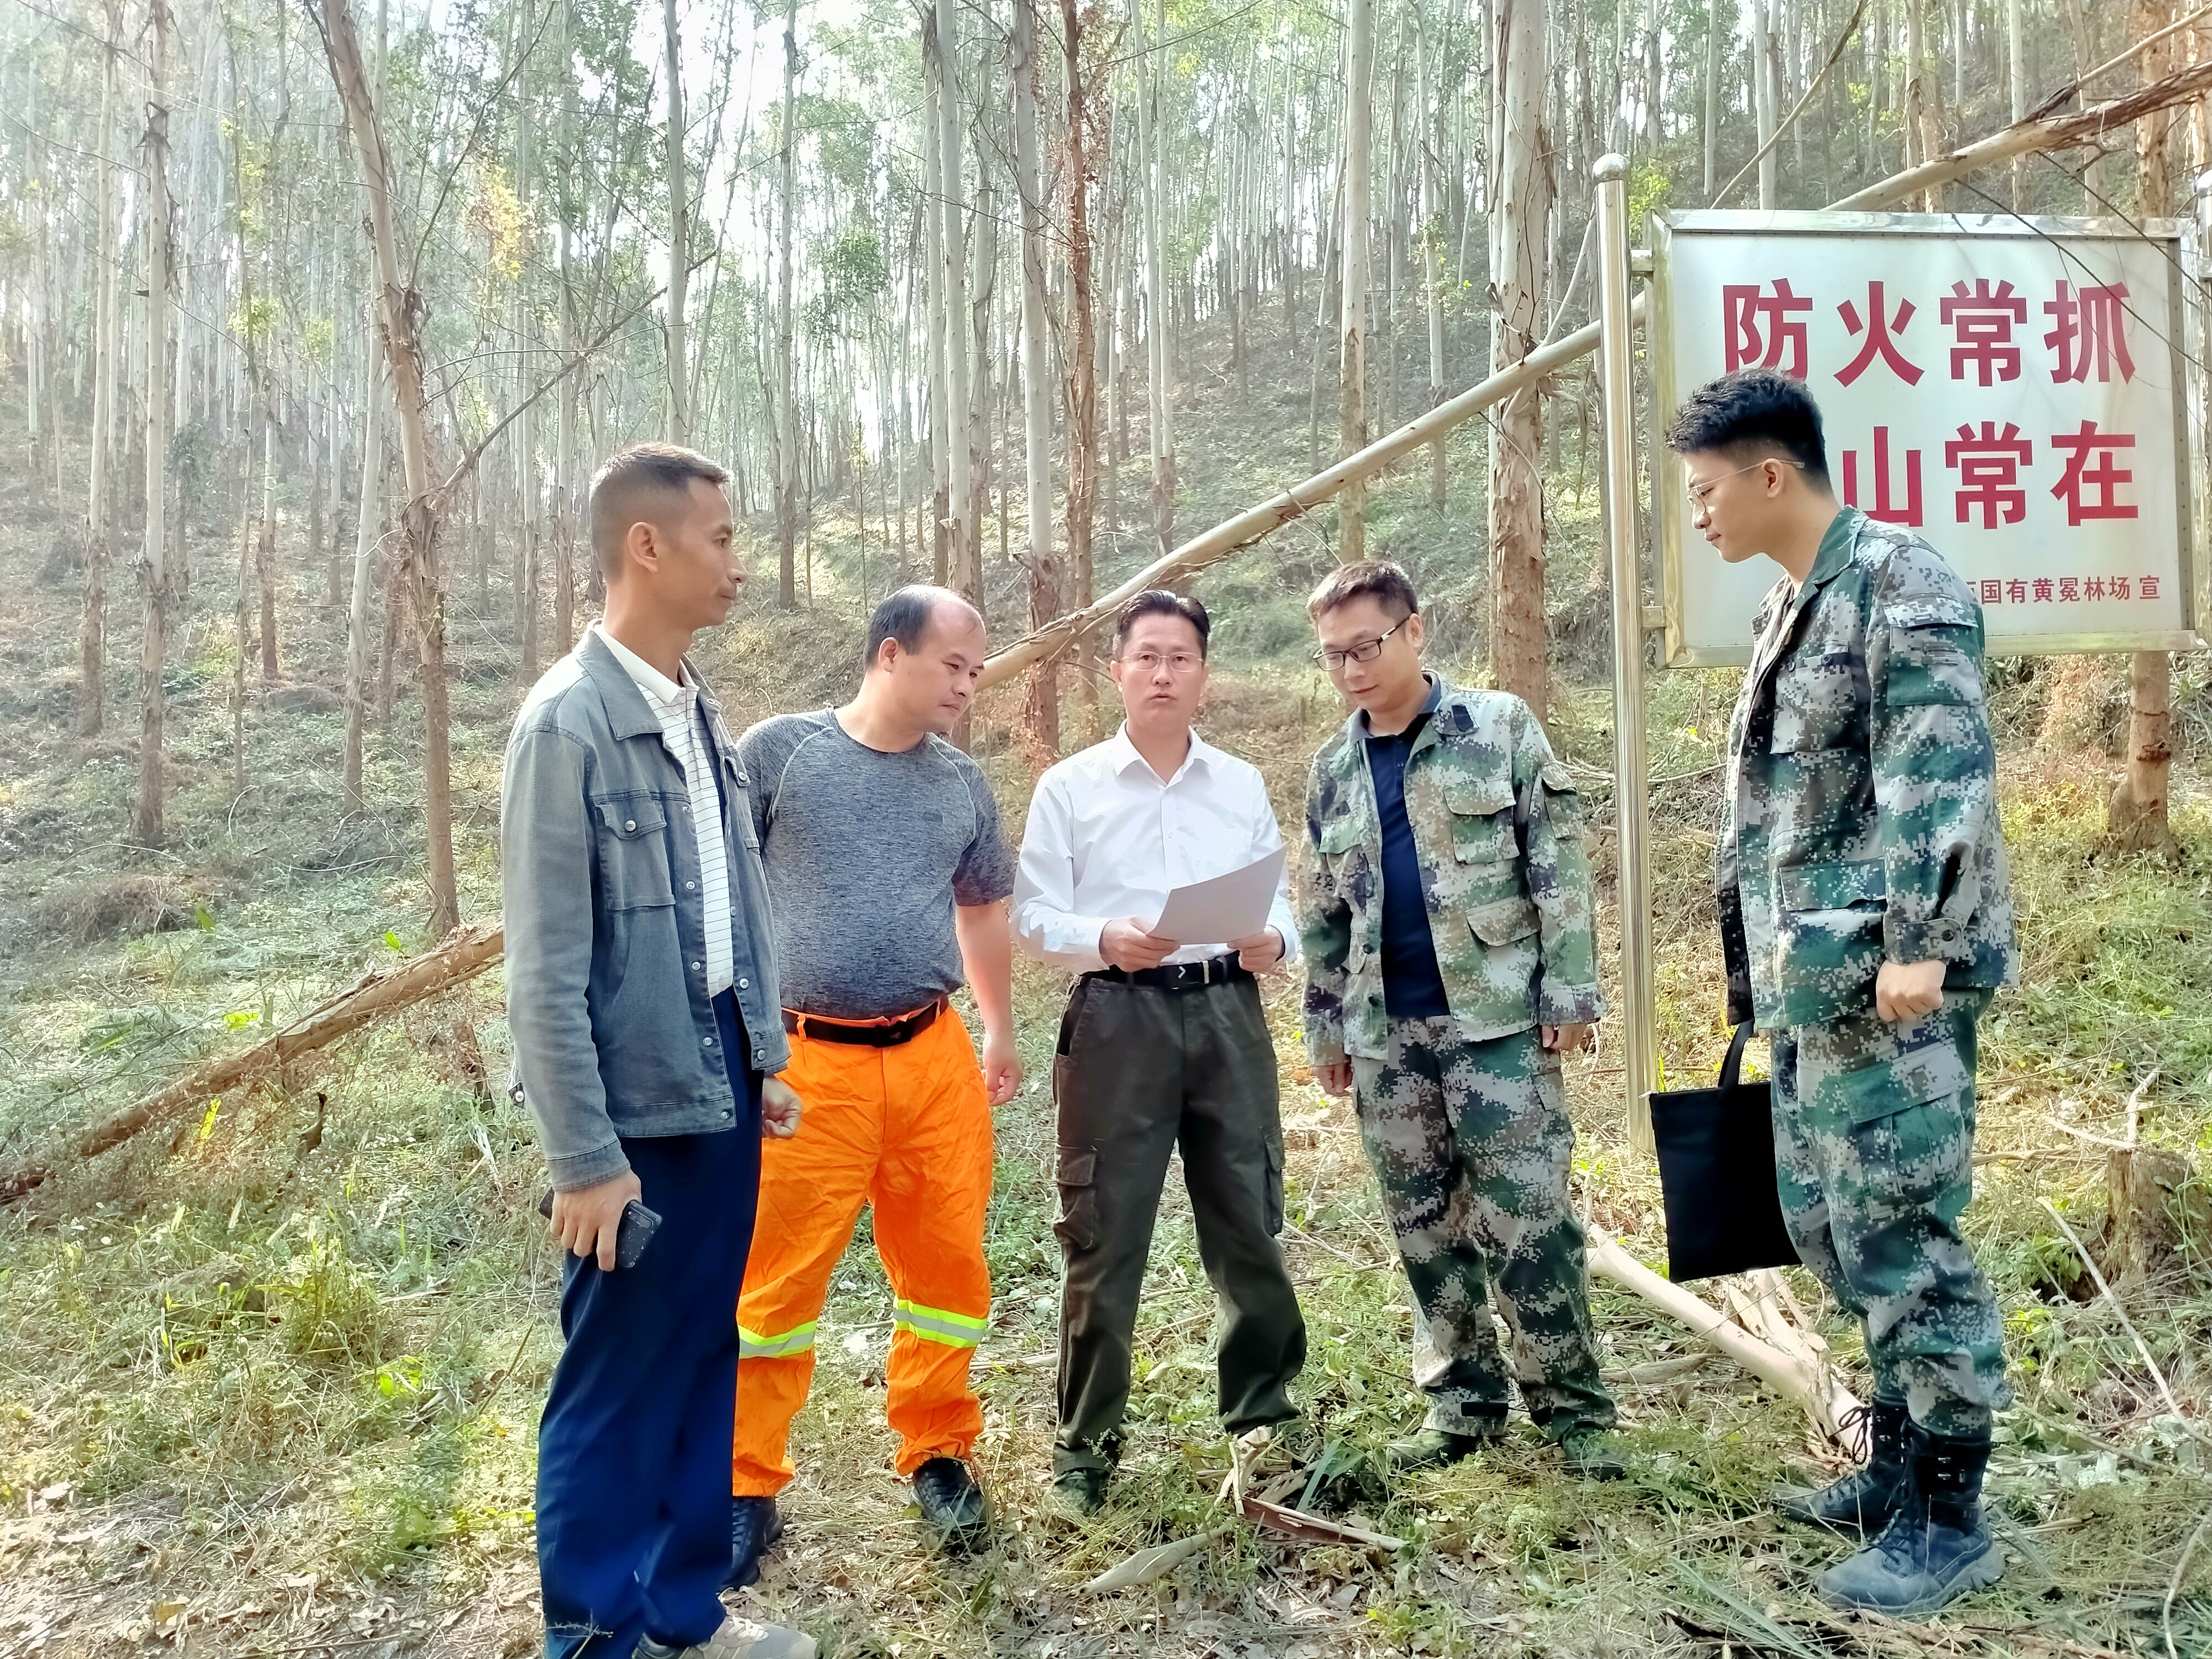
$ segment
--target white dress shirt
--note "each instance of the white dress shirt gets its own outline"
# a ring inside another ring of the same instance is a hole
[[[629,673],[660,722],[664,745],[686,778],[698,860],[704,917],[707,994],[710,999],[733,988],[732,920],[726,848],[720,815],[720,797],[709,760],[711,740],[707,735],[695,685],[687,673],[682,684],[672,681],[611,635],[595,620],[591,625]]]
[[[1036,783],[1022,843],[1013,914],[1015,934],[1027,951],[1048,963],[1080,973],[1101,969],[1100,937],[1108,921],[1129,915],[1144,921],[1158,916],[1171,889],[1243,869],[1284,846],[1261,775],[1255,768],[1206,744],[1193,731],[1188,754],[1172,777],[1164,782],[1131,743],[1124,726],[1114,737],[1053,765]],[[1283,940],[1285,963],[1298,956],[1285,871],[1270,908],[1268,923]],[[1225,942],[1186,943],[1164,960],[1170,964],[1201,961],[1224,952]]]

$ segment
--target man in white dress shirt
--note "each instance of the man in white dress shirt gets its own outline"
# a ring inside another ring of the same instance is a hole
[[[1054,1066],[1064,1275],[1054,1480],[1056,1506],[1073,1517],[1097,1513],[1118,1455],[1129,1388],[1132,1337],[1156,1213],[1171,1153],[1180,1144],[1202,1261],[1224,1315],[1218,1356],[1220,1415],[1231,1435],[1297,1416],[1286,1390],[1305,1360],[1304,1326],[1276,1237],[1282,1224],[1282,1148],[1276,1061],[1255,975],[1295,960],[1297,933],[1283,882],[1261,931],[1229,941],[1176,941],[1149,932],[1171,889],[1239,870],[1282,848],[1283,842],[1259,771],[1202,741],[1191,726],[1206,683],[1209,617],[1197,600],[1157,590],[1133,599],[1118,618],[1111,669],[1126,716],[1115,736],[1054,765],[1037,782],[1023,842],[1013,921],[1023,946],[1048,963],[1079,972],[1060,1027]]]

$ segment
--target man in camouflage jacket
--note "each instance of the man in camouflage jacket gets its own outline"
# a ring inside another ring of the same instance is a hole
[[[1334,1095],[1356,1085],[1358,1116],[1422,1318],[1414,1374],[1430,1400],[1425,1433],[1393,1449],[1401,1468],[1432,1465],[1465,1455],[1504,1431],[1509,1375],[1492,1325],[1493,1298],[1514,1338],[1514,1375],[1529,1413],[1579,1474],[1606,1478],[1623,1472],[1608,1436],[1614,1407],[1599,1377],[1587,1306],[1583,1237],[1566,1194],[1574,1140],[1561,1081],[1560,1051],[1582,1046],[1601,1012],[1590,892],[1571,779],[1528,706],[1508,694],[1453,690],[1422,672],[1414,592],[1403,572],[1387,563],[1356,563],[1337,570],[1310,600],[1325,664],[1357,708],[1313,763],[1306,806],[1310,860],[1302,892],[1307,1042],[1322,1087]]]
[[[1783,1208],[1801,1257],[1863,1325],[1874,1391],[1870,1463],[1820,1492],[1789,1494],[1784,1506],[1797,1518],[1881,1535],[1823,1581],[1831,1600],[1892,1613],[1927,1612],[1996,1578],[2002,1560],[1979,1518],[1978,1494],[1994,1411],[2008,1404],[1998,1310],[1959,1225],[1971,1194],[1978,1019],[1996,989],[2015,977],[2014,918],[1996,799],[1995,752],[1983,696],[1981,610],[1962,580],[1917,536],[1838,504],[1828,489],[1818,412],[1800,383],[1768,371],[1744,371],[1693,393],[1669,438],[1686,461],[1696,523],[1729,562],[1764,552],[1785,569],[1753,621],[1754,654],[1732,723],[1717,876],[1732,1022],[1753,1018],[1771,1040],[1778,1180]]]

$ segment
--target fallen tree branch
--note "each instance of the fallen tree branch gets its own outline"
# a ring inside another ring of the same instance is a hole
[[[70,1150],[77,1159],[89,1159],[216,1097],[245,1087],[302,1055],[318,1050],[372,1021],[451,989],[501,958],[503,950],[503,928],[489,921],[456,929],[435,948],[386,969],[373,970],[351,987],[258,1044],[213,1056],[180,1079],[101,1120],[77,1137]],[[53,1154],[0,1174],[0,1206],[14,1202],[46,1182],[54,1172]]]
[[[1211,1543],[1233,1532],[1232,1523],[1223,1523],[1206,1531],[1141,1551],[1086,1582],[1081,1588],[1089,1594],[1105,1594],[1156,1580]]]
[[[1365,448],[1180,545],[1085,609],[1064,616],[1016,641],[988,660],[977,684],[981,690],[1065,655],[1089,634],[1112,620],[1135,594],[1187,578],[1255,541],[1486,410],[1597,349],[1601,328],[1595,321],[1481,382]],[[2186,102],[2212,89],[2212,61],[2194,64],[2113,100],[2070,113],[2029,118],[1830,204],[1828,211],[1875,211],[2017,155],[2091,144],[2149,114]],[[1642,319],[1645,302],[1640,294],[1633,303],[1633,318]]]
[[[2193,64],[2122,96],[2071,112],[2024,119],[1984,138],[1878,183],[1832,204],[1835,211],[1874,211],[2019,155],[2096,143],[2146,116],[2200,96],[2212,86],[2212,61]]]
[[[1733,1322],[1700,1297],[1664,1279],[1631,1255],[1619,1242],[1595,1226],[1587,1226],[1589,1268],[1650,1302],[1763,1381],[1802,1406],[1826,1438],[1856,1455],[1862,1449],[1863,1427],[1855,1433],[1845,1426],[1845,1416],[1859,1404],[1826,1368],[1809,1356],[1787,1353]]]

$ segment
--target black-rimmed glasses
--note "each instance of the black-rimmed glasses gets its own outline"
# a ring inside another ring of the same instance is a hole
[[[1365,663],[1376,659],[1389,638],[1402,628],[1409,618],[1404,618],[1378,636],[1339,650],[1322,647],[1311,653],[1311,659],[1330,672],[1337,672],[1348,661]]]

